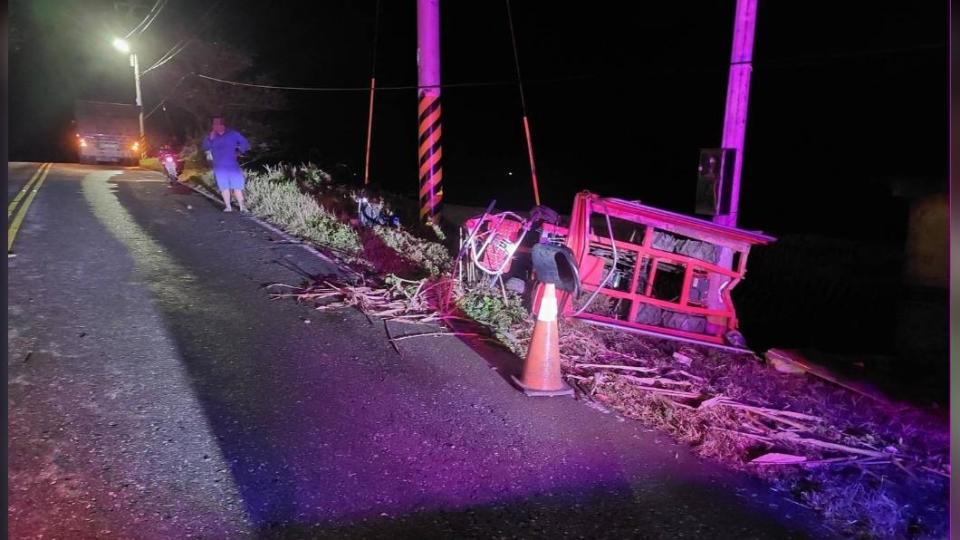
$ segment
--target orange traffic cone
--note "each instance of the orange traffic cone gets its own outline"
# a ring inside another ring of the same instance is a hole
[[[536,324],[527,354],[521,379],[513,378],[527,396],[548,396],[573,395],[573,390],[561,379],[558,324],[557,320],[558,306],[554,284],[544,284],[544,287]]]

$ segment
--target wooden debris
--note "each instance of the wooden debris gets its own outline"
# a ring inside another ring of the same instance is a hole
[[[852,456],[843,456],[841,457],[820,459],[818,460],[808,460],[803,463],[803,467],[813,467],[829,465],[844,464],[864,464],[877,463],[867,461],[867,458],[860,458]]]
[[[659,384],[669,386],[673,386],[688,387],[692,384],[688,381],[683,381],[660,377],[637,377],[633,381],[642,384],[646,384],[650,385],[655,384]]]
[[[700,403],[697,407],[699,409],[707,409],[722,403],[725,398],[723,395],[718,395],[711,398],[705,400]]]
[[[808,373],[837,385],[884,404],[891,404],[889,400],[878,390],[863,382],[851,380],[834,373],[826,368],[811,361],[796,351],[779,349],[770,349],[764,354],[768,361],[776,370],[791,373]]]
[[[776,349],[770,349],[765,353],[765,357],[768,363],[776,370],[783,373],[794,374],[803,374],[807,372],[802,365],[798,365],[792,358],[784,354],[780,351]]]
[[[388,341],[397,354],[402,358],[403,356],[393,339],[393,337],[391,334],[389,326],[389,320],[383,320],[386,336],[388,337]]]
[[[786,432],[775,432],[771,438],[790,442],[790,443],[814,446],[821,448],[862,455],[877,458],[890,458],[890,455],[880,452],[824,441],[818,439],[807,437],[800,437],[794,433]]]
[[[657,373],[658,369],[636,366],[605,364],[592,364],[585,363],[581,364],[576,364],[576,367],[584,368],[603,369],[617,369],[647,373]]]
[[[765,442],[771,443],[774,441],[771,437],[735,430],[730,429],[717,426],[708,426],[714,430],[729,433],[734,435]]]
[[[659,393],[676,397],[682,397],[692,399],[701,397],[699,393],[689,392],[650,386],[648,386],[650,378],[641,378],[628,375],[618,375],[618,378],[626,380],[635,383],[630,387],[652,392]]]
[[[807,458],[803,456],[773,452],[769,452],[751,460],[750,463],[764,465],[791,465],[806,462]]]
[[[951,475],[946,472],[926,466],[922,466],[921,469],[934,474],[939,475],[945,478],[950,479]]]
[[[750,411],[767,413],[791,417],[805,420],[818,421],[823,421],[822,417],[786,410],[767,408],[748,405],[727,399],[725,399],[720,402],[726,406]]]
[[[478,333],[464,332],[431,332],[429,333],[423,333],[406,335],[393,338],[390,341],[398,341],[418,337],[427,337],[450,336],[478,336],[483,335]]]
[[[752,410],[751,412],[767,418],[804,431],[811,431],[810,427],[795,421],[770,413],[759,410]]]
[[[706,383],[706,379],[692,374],[684,370],[675,370],[669,374],[674,374],[681,375],[699,383]]]
[[[274,284],[267,287],[289,289],[293,292],[271,294],[271,298],[295,298],[299,301],[310,301],[316,303],[315,309],[324,311],[352,307],[361,311],[368,319],[374,317],[405,322],[434,323],[449,319],[464,319],[451,314],[449,294],[451,279],[442,279],[428,284],[428,280],[414,281],[404,280],[397,278],[392,286],[375,287],[364,285],[351,285],[327,279],[306,288],[300,288],[282,284]],[[407,287],[414,288],[412,293],[408,292]]]

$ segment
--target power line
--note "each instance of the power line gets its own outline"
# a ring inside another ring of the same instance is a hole
[[[375,9],[374,32],[372,49],[371,72],[371,77],[375,79],[378,42],[379,31],[380,9],[380,0],[377,0]]]
[[[148,12],[142,20],[130,31],[124,36],[124,39],[127,39],[143,25],[146,21],[163,1],[164,0],[157,0],[152,8]]]
[[[539,192],[534,153],[528,119],[527,110],[523,87],[517,43],[511,7],[510,0],[505,0],[514,58],[517,75],[517,84],[519,91],[521,102],[522,121],[527,145],[534,199],[536,206],[540,206],[541,202]]]
[[[514,58],[517,75],[517,83],[519,90],[521,101],[521,105],[524,116],[526,116],[526,103],[523,88],[518,51],[511,8],[509,0],[506,0],[506,5]]]
[[[156,13],[149,20],[138,32],[139,35],[146,31],[153,22],[156,19],[160,12],[166,4],[168,0],[164,0],[162,5],[158,9]]]
[[[144,74],[163,65],[182,51],[192,41],[192,37],[185,40],[181,40],[163,55],[152,65],[141,73]],[[197,30],[192,33],[196,34],[201,32],[206,29],[210,22],[209,17],[221,4],[223,0],[216,0],[199,19],[201,25]]]
[[[167,51],[150,66],[147,70],[151,69],[162,62],[166,59],[187,40],[185,39],[181,39],[172,47]]]
[[[166,4],[168,0],[157,0],[154,5],[141,22],[136,25],[123,39],[129,39],[134,33],[138,32],[142,33],[153,21]]]
[[[148,119],[151,116],[161,107],[163,106],[168,99],[172,96],[187,77],[194,75],[193,73],[187,73],[180,78],[175,85],[171,90],[149,113],[144,116],[144,120]]]
[[[377,0],[375,7],[374,30],[371,60],[371,74],[367,129],[365,151],[364,186],[369,184],[370,161],[375,99],[375,91],[377,48],[379,35],[379,24],[381,1]]]
[[[188,39],[186,40],[182,40],[163,56],[156,62],[145,70],[141,72],[141,76],[151,71],[160,67],[171,60],[184,49],[192,43],[193,39]]]
[[[238,86],[278,90],[301,91],[332,92],[370,92],[370,87],[306,87],[286,86],[266,85],[240,82],[221,79],[202,74],[197,74],[198,77],[216,82]],[[505,86],[511,86],[516,84],[516,82],[510,81],[494,81],[492,82],[479,82],[432,85],[383,86],[378,87],[377,90],[411,90],[427,88],[451,88],[474,87]]]

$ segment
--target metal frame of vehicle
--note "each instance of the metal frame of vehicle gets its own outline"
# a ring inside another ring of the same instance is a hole
[[[569,228],[543,224],[544,240],[564,243],[574,252],[579,269],[582,294],[590,294],[589,302],[602,295],[619,307],[614,313],[588,312],[589,306],[576,307],[569,293],[561,299],[561,313],[566,316],[626,329],[720,346],[727,346],[726,333],[739,327],[731,292],[745,277],[747,260],[751,247],[776,241],[773,237],[711,222],[615,198],[602,198],[587,191],[576,195]],[[657,275],[673,274],[674,284],[669,297],[657,297]],[[695,281],[705,285],[707,280],[719,280],[718,298],[711,302],[703,292],[707,287],[694,287]],[[641,310],[663,314],[667,325],[638,321]],[[721,249],[732,250],[733,261],[732,269],[717,265]],[[604,219],[613,224],[603,235],[595,232]],[[704,249],[692,256],[683,246]],[[539,303],[539,289],[534,299],[534,310]],[[688,321],[698,329],[686,328]]]

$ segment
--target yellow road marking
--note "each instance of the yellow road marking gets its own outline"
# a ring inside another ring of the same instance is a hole
[[[21,189],[10,203],[8,206],[8,220],[13,213],[15,208],[29,191],[34,183],[40,176],[43,171],[53,164],[47,163],[43,163],[28,181]]]
[[[10,225],[8,231],[8,253],[10,253],[16,236],[28,210],[49,172],[52,168],[52,163],[49,163],[37,180],[33,189],[29,191],[28,195],[14,217],[13,221]]]

